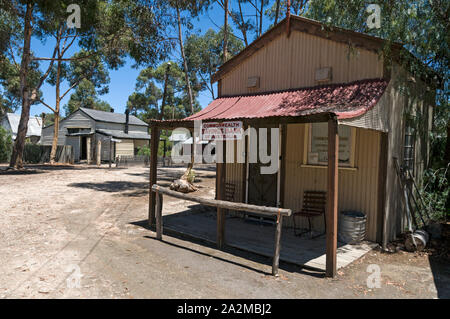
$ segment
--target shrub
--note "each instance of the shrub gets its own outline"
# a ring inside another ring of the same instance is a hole
[[[25,146],[23,160],[24,158],[24,162],[36,164],[41,162],[41,159],[44,147],[41,145],[36,144],[32,144],[26,143]]]
[[[427,169],[424,173],[423,185],[421,188],[420,192],[424,199],[426,205],[429,209],[431,217],[434,221],[439,221],[443,219],[448,219],[450,216],[450,162],[446,166],[436,169]]]
[[[138,150],[137,155],[141,155],[150,156],[150,148],[146,146],[141,146],[143,147],[138,147]]]
[[[13,145],[13,141],[11,135],[2,127],[0,127],[0,162],[9,162],[12,151]]]

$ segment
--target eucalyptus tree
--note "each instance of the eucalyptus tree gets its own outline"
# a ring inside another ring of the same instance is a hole
[[[185,81],[186,77],[181,67],[175,61],[169,61],[161,64],[155,68],[150,67],[142,70],[138,76],[136,83],[135,91],[130,95],[127,103],[127,107],[131,112],[136,114],[140,111],[145,114],[145,118],[162,119],[184,118],[191,113],[188,94],[187,94]],[[198,85],[193,85],[193,101],[194,112],[200,109],[199,104],[195,97],[198,95]],[[189,81],[195,83],[195,78]]]
[[[210,92],[212,99],[216,97],[213,84],[211,80],[212,75],[217,71],[219,65],[221,65],[224,59],[223,54],[224,31],[223,29],[216,33],[213,29],[210,29],[203,34],[204,35],[192,34],[186,39],[186,55],[188,67],[192,71],[194,75],[198,77],[198,81],[201,86],[201,90],[206,89]],[[237,54],[244,49],[244,45],[241,40],[234,36],[233,31],[230,27],[228,30],[228,43],[227,47],[228,57],[230,58]]]
[[[0,51],[2,58],[7,58],[13,63],[19,78],[20,103],[22,108],[17,138],[15,142],[9,167],[19,168],[23,166],[22,157],[31,105],[37,101],[43,101],[39,90],[53,69],[62,71],[64,62],[83,59],[96,55],[100,56],[109,68],[116,68],[123,65],[125,56],[129,54],[139,63],[152,64],[162,58],[169,47],[165,41],[165,25],[164,10],[153,9],[153,6],[141,7],[136,1],[126,0],[79,0],[76,7],[68,0],[55,1],[51,0],[32,0],[28,1],[10,0],[0,0],[0,36],[2,40]],[[47,57],[36,57],[32,50],[32,37],[44,42],[52,38],[54,45],[51,56]],[[83,49],[87,55],[67,58],[63,55],[69,52],[68,48],[76,43],[77,48]],[[78,80],[69,84],[74,87],[82,81]],[[33,63],[37,63],[37,67],[32,67]],[[44,67],[42,72],[39,67]],[[160,2],[157,0],[149,2]]]

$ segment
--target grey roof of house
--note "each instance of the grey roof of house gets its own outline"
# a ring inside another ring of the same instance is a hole
[[[40,117],[36,117],[30,116],[29,118],[27,132],[26,137],[32,136],[41,136],[42,126],[42,120]],[[20,120],[21,115],[12,113],[7,113],[6,117],[9,122],[12,131],[12,135],[16,137]]]
[[[80,108],[81,112],[82,111],[92,118],[97,121],[115,123],[125,123],[126,118],[125,114],[119,113],[108,112],[96,110],[85,108]],[[149,125],[136,117],[130,114],[129,117],[129,124],[132,125],[148,126]]]
[[[96,132],[105,135],[110,136],[121,139],[141,139],[150,140],[151,136],[147,133],[135,132],[124,133],[123,131],[117,130],[97,129],[96,128]]]

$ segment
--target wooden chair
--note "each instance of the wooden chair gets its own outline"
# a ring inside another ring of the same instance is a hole
[[[305,191],[304,194],[302,210],[297,212],[293,212],[294,227],[294,231],[295,235],[300,236],[305,233],[311,233],[311,239],[322,235],[326,232],[326,192],[320,191]],[[311,218],[317,217],[321,217],[322,215],[324,220],[325,229],[324,233],[317,235],[313,237],[312,234]],[[308,220],[309,227],[307,231],[297,233],[296,221],[296,217],[306,217]]]

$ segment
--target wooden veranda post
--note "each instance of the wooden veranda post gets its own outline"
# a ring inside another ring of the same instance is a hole
[[[151,128],[151,138],[150,145],[151,143],[150,153],[150,170],[149,193],[149,203],[148,222],[149,226],[155,225],[155,217],[156,203],[155,199],[156,199],[155,193],[151,191],[152,184],[156,184],[157,180],[157,156],[159,144],[159,128],[157,125],[153,124]]]
[[[336,275],[337,267],[337,219],[338,197],[338,159],[339,145],[338,126],[336,117],[334,116],[328,120],[328,168],[327,191],[326,233],[326,277],[333,277]]]
[[[87,163],[88,165],[91,164],[91,137],[87,137],[86,140],[86,147]]]
[[[277,276],[278,276],[279,263],[280,251],[281,247],[280,246],[281,235],[282,225],[282,220],[283,216],[279,213],[277,216],[276,226],[275,237],[274,250],[274,254],[272,268],[272,275]]]
[[[221,141],[222,143],[222,153],[218,152],[217,157],[216,181],[216,187],[217,199],[221,200],[225,199],[225,188],[226,164],[225,162],[226,158],[225,153],[226,155],[226,145],[225,141]],[[219,249],[223,249],[225,241],[225,209],[217,207],[217,245]],[[221,157],[223,163],[219,163],[219,156]]]
[[[162,216],[163,200],[162,194],[157,191],[155,192],[156,204],[156,227],[157,239],[162,240],[163,224]]]
[[[97,143],[96,160],[96,162],[97,166],[101,166],[101,149],[102,143],[101,145],[101,140],[98,140]]]

